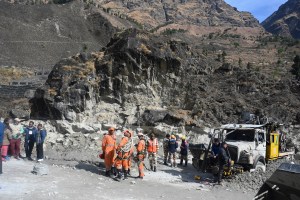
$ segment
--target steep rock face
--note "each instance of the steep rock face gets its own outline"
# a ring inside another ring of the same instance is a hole
[[[45,86],[37,91],[35,97],[32,101],[32,116],[42,116],[53,119],[66,119],[70,121],[93,121],[118,124],[136,124],[140,122],[144,125],[153,125],[158,122],[176,125],[192,125],[199,126],[204,122],[209,122],[214,124],[236,122],[242,111],[248,111],[271,117],[281,122],[290,122],[296,119],[297,109],[300,106],[298,88],[292,81],[292,74],[283,72],[266,73],[250,66],[244,67],[238,67],[229,63],[213,61],[209,65],[204,55],[196,57],[197,51],[190,45],[183,41],[162,36],[158,36],[134,29],[129,29],[122,33],[114,36],[105,49],[101,52],[90,54],[82,54],[63,60],[56,65],[50,75]]]
[[[296,39],[300,39],[300,1],[298,0],[289,0],[283,5],[275,12],[263,22],[262,23],[263,26],[267,31],[277,35],[283,36],[292,37]]]
[[[125,16],[129,19],[141,24],[146,28],[150,29],[170,23],[179,24],[193,24],[201,26],[228,26],[251,27],[258,27],[259,25],[258,21],[249,13],[245,12],[239,12],[234,8],[225,3],[223,0],[171,0],[135,1],[121,1],[117,0],[115,1],[98,0],[93,1],[108,12],[118,15]]]
[[[45,88],[37,90],[35,99],[33,99],[33,115],[60,119],[79,120],[80,113],[85,112],[84,117],[88,111],[90,116],[95,116],[104,120],[108,117],[104,113],[109,115],[116,112],[116,116],[111,116],[113,122],[120,123],[125,123],[125,116],[135,117],[135,109],[137,104],[141,104],[145,107],[162,107],[176,101],[173,96],[181,87],[182,80],[184,80],[182,68],[184,60],[189,52],[189,47],[185,44],[178,41],[174,41],[160,42],[160,38],[150,38],[148,33],[130,29],[112,39],[104,52],[90,55],[85,55],[81,54],[62,61],[55,65],[46,83]]]

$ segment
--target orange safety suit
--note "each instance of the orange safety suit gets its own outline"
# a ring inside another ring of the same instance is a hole
[[[115,157],[116,141],[115,136],[113,135],[105,135],[102,141],[102,150],[104,154],[105,158],[104,157],[105,166],[107,171],[111,170],[111,168],[114,162]]]
[[[123,147],[129,142],[129,138],[127,137],[123,137],[120,143],[117,148],[117,152],[116,163],[115,162],[117,170],[122,170],[122,166],[125,171],[126,171],[130,168],[129,167],[130,151],[126,152],[124,152],[120,149]]]
[[[146,140],[142,139],[138,142],[137,149],[137,153],[138,163],[139,177],[144,177],[144,166],[145,150],[145,145],[146,147],[145,141]]]
[[[148,145],[147,143],[148,148],[147,149],[148,153],[157,153],[159,149],[159,145],[158,140],[157,138],[152,139],[154,140],[149,139],[151,140],[148,140]]]

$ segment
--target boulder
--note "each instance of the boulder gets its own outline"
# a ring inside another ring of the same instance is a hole
[[[38,175],[48,175],[49,173],[49,169],[47,165],[46,164],[38,163],[34,165],[32,173]]]

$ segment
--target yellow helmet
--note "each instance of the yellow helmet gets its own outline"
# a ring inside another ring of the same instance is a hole
[[[174,135],[171,136],[172,139],[176,139],[176,136]]]
[[[186,138],[186,136],[184,135],[180,138],[183,140],[187,139]]]

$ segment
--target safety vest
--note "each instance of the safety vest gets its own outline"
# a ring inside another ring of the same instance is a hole
[[[158,151],[159,147],[158,141],[156,137],[154,140],[148,140],[148,143],[147,148],[148,146],[147,151],[150,153],[156,153]]]

